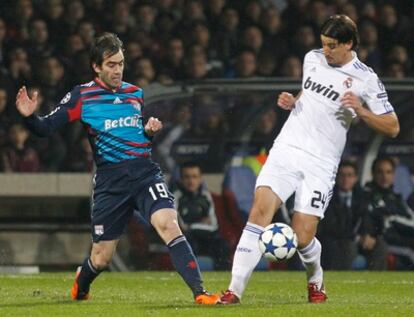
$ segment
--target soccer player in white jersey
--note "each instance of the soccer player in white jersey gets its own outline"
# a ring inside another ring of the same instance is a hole
[[[355,51],[359,41],[357,27],[351,19],[344,15],[331,16],[322,26],[321,35],[322,49],[310,51],[304,58],[302,88],[301,92],[295,97],[287,92],[282,92],[277,99],[278,106],[292,112],[275,141],[268,158],[257,179],[253,205],[235,253],[232,271],[232,278],[228,289],[221,297],[222,304],[234,304],[239,303],[252,272],[262,256],[258,246],[259,235],[271,221],[275,212],[288,197],[295,193],[294,213],[291,224],[298,237],[298,253],[306,269],[308,286],[308,301],[314,303],[324,302],[327,298],[323,282],[323,271],[320,263],[321,245],[315,236],[318,222],[323,216],[330,199],[337,169],[346,141],[346,134],[353,118],[358,117],[374,130],[390,137],[396,137],[399,132],[399,122],[382,83],[373,70],[358,60]]]

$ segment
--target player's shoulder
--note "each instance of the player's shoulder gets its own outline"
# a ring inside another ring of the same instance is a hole
[[[121,88],[122,92],[127,93],[137,93],[142,94],[143,90],[141,87],[137,86],[127,82],[122,82]]]
[[[304,63],[322,63],[324,60],[325,59],[324,54],[322,49],[313,49],[306,54],[304,58]]]
[[[350,68],[354,76],[359,77],[365,80],[366,81],[373,80],[377,80],[378,77],[375,71],[370,67],[361,61],[357,58],[355,58]]]

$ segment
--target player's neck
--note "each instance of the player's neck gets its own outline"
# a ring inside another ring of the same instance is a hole
[[[340,64],[341,67],[347,64],[354,59],[354,53],[353,55],[352,51],[349,51],[344,57],[343,61]]]

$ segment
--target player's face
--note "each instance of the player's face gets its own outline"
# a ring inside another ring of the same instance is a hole
[[[331,65],[336,65],[341,66],[349,62],[352,58],[352,40],[348,43],[339,43],[337,39],[332,38],[322,35],[321,36],[321,41],[324,54],[328,64]]]
[[[357,182],[358,181],[358,177],[353,167],[349,166],[344,166],[339,169],[338,174],[338,180],[337,178],[338,188],[342,191],[347,192],[351,191]]]
[[[119,87],[121,85],[123,73],[124,65],[124,56],[122,50],[119,50],[119,52],[111,56],[105,55],[101,66],[94,64],[93,66],[95,71],[98,75],[99,79],[103,81],[107,86],[114,89]]]
[[[189,191],[194,193],[197,192],[202,182],[202,177],[200,169],[197,167],[187,167],[182,170],[181,175],[181,182],[184,188]]]
[[[393,167],[390,162],[386,161],[380,161],[377,165],[374,171],[374,175],[373,175],[375,183],[382,188],[386,189],[391,187],[393,185],[395,172]]]

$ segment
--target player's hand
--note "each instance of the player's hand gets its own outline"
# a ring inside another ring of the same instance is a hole
[[[340,100],[343,107],[354,110],[356,114],[359,114],[364,108],[361,101],[359,97],[354,94],[353,92],[349,91],[347,91]]]
[[[25,86],[21,87],[23,88],[20,88],[17,94],[16,99],[16,107],[19,112],[23,117],[27,117],[33,114],[35,111],[37,107],[37,101],[38,93],[36,90],[33,94],[32,99],[30,99],[27,93],[27,90]]]
[[[158,118],[150,117],[147,123],[144,128],[146,133],[151,136],[155,134],[157,132],[161,130],[163,126],[161,121]]]
[[[283,109],[288,110],[292,110],[295,106],[296,98],[291,94],[287,92],[283,92],[278,96],[277,105]]]

